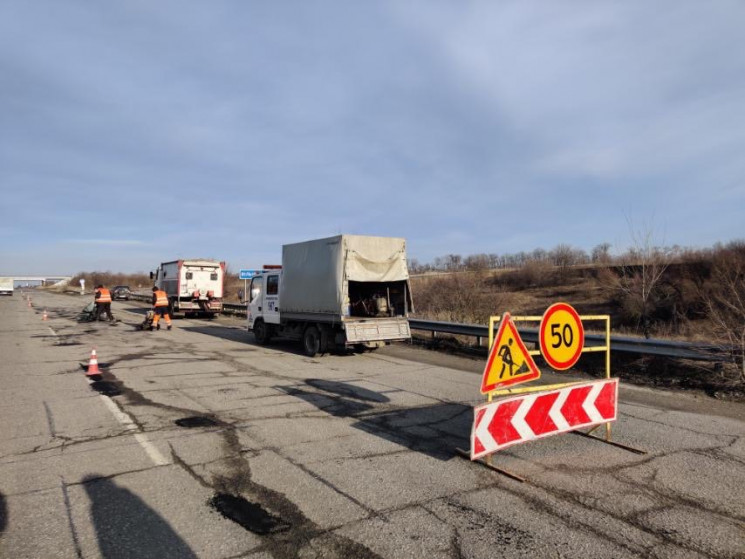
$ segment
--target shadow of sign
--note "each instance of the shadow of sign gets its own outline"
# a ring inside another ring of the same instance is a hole
[[[118,486],[112,480],[90,475],[83,478],[83,485],[91,502],[91,513],[102,557],[106,559],[129,559],[143,557],[156,557],[160,559],[197,559],[196,555],[183,540],[163,518],[132,492]]]
[[[473,408],[465,405],[450,403],[411,408],[405,408],[375,412],[375,406],[367,402],[384,403],[390,400],[383,395],[345,383],[307,379],[306,384],[326,393],[312,392],[297,388],[277,387],[287,394],[301,399],[332,416],[358,419],[352,427],[440,460],[448,460],[453,457],[455,447],[467,448],[470,444],[470,433],[473,414]],[[369,394],[375,394],[376,398],[371,398]],[[361,392],[363,397],[355,396]]]
[[[0,492],[0,534],[3,533],[7,525],[7,509],[6,500],[3,494]]]
[[[336,394],[340,396],[349,397],[359,400],[382,403],[386,403],[390,401],[388,397],[384,395],[365,388],[341,382],[318,379],[306,379],[305,383],[316,389],[329,393]]]

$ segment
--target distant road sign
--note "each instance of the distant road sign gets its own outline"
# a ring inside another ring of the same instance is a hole
[[[542,355],[550,366],[558,370],[565,370],[570,368],[578,361],[584,346],[584,330],[580,317],[574,308],[565,303],[556,303],[548,308],[544,314],[539,329],[539,340]]]
[[[260,271],[259,270],[245,269],[241,269],[239,272],[239,279],[243,280],[247,280],[257,275],[259,275]]]

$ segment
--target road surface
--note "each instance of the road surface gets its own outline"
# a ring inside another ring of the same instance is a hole
[[[613,426],[614,440],[648,452],[642,455],[569,433],[513,447],[494,455],[494,464],[527,478],[524,484],[455,455],[455,447],[468,448],[474,405],[481,403],[479,363],[397,345],[372,353],[307,358],[291,343],[257,347],[239,319],[175,320],[173,331],[137,331],[147,306],[134,302],[113,303],[117,324],[76,322],[76,316],[91,298],[30,290],[32,308],[20,294],[0,300],[0,558],[332,558],[661,557],[745,557],[745,425],[742,405],[622,385],[619,418]],[[83,369],[95,347],[103,376],[89,379]]]

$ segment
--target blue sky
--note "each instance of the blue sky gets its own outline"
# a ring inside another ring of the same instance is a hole
[[[629,221],[652,228],[658,244],[704,247],[745,237],[745,3],[738,1],[599,2],[595,1],[302,1],[118,2],[1,0],[0,17],[0,273],[73,273],[84,270],[147,271],[163,260],[194,256],[225,259],[234,270],[279,262],[282,244],[343,233],[405,237],[410,257],[426,262],[444,254],[512,253],[567,244],[587,250],[606,241],[619,253],[632,243]]]

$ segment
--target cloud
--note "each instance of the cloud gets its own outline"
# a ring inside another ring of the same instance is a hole
[[[651,209],[666,223],[670,243],[697,244],[728,240],[741,229],[745,199],[745,54],[745,5],[731,0],[710,4],[681,0],[652,7],[645,3],[474,1],[347,3],[340,1],[256,3],[217,1],[207,5],[137,1],[105,6],[84,2],[4,3],[0,12],[0,182],[4,195],[0,219],[18,240],[14,263],[39,257],[50,243],[78,269],[123,265],[140,269],[171,258],[208,254],[249,268],[277,258],[281,244],[345,232],[408,237],[411,254],[424,261],[446,253],[513,252],[565,243],[587,248],[626,234],[625,212]]]
[[[69,239],[62,241],[63,243],[95,245],[104,246],[139,246],[144,244],[143,241],[137,240],[115,239]]]

